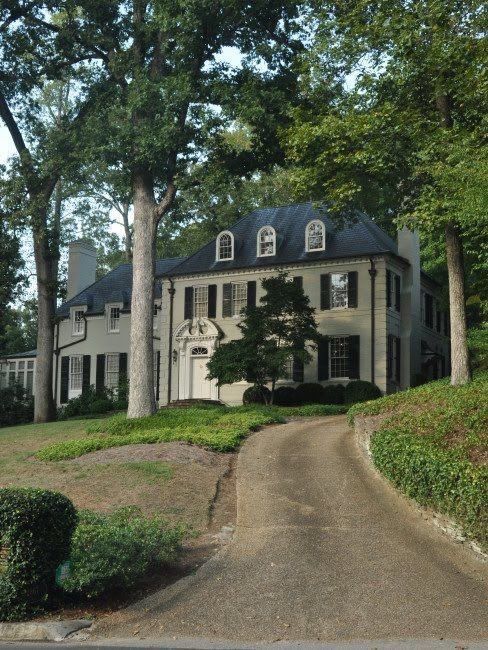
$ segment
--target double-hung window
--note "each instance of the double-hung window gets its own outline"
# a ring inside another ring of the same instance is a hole
[[[116,333],[120,331],[120,306],[109,306],[108,311],[108,333]]]
[[[329,375],[330,379],[348,378],[349,374],[349,341],[348,337],[334,337],[330,339],[330,345],[329,364],[330,362]]]
[[[85,321],[84,318],[84,309],[75,309],[72,316],[73,322],[72,331],[73,335],[79,336],[84,334]]]
[[[114,390],[118,388],[119,384],[119,358],[120,358],[118,353],[106,353],[105,374],[105,386],[109,389]]]
[[[243,282],[241,283],[232,283],[232,316],[239,316],[244,308],[247,306],[247,282]]]
[[[348,308],[348,273],[333,273],[331,276],[331,308]]]
[[[26,387],[26,391],[28,396],[32,396],[33,390],[34,367],[34,361],[28,361],[27,364]]]
[[[70,374],[69,381],[70,391],[81,391],[83,383],[83,355],[75,355],[70,357]]]
[[[22,386],[24,386],[25,370],[25,361],[19,361],[18,364],[17,383],[21,385]]]
[[[13,386],[15,384],[16,380],[16,363],[14,360],[13,362],[9,362],[9,386]]]
[[[194,295],[193,294],[194,302],[193,300],[194,308],[194,317],[198,318],[201,317],[208,317],[208,285],[198,285],[193,287]]]

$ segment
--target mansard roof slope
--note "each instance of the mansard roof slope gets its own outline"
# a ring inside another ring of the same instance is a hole
[[[317,208],[311,203],[303,203],[270,208],[258,209],[242,218],[227,230],[233,234],[235,250],[232,260],[216,261],[216,238],[210,242],[173,269],[172,276],[247,268],[306,263],[316,261],[336,259],[385,253],[398,254],[397,244],[367,216],[357,211],[354,219],[348,222],[341,228],[337,227],[327,213],[326,208]],[[319,219],[324,223],[326,231],[326,243],[325,250],[307,252],[305,244],[305,230],[308,223],[315,219]],[[257,234],[262,226],[271,225],[276,230],[276,255],[262,257],[257,256]]]

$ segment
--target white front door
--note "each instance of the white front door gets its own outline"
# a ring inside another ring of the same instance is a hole
[[[209,357],[209,353],[208,348],[200,346],[192,349],[190,359],[190,371],[191,375],[190,380],[190,384],[191,388],[190,393],[190,397],[194,399],[211,399],[211,381],[205,377],[208,375],[207,364]]]

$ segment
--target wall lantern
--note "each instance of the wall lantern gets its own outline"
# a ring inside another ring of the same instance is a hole
[[[172,358],[174,365],[177,361],[178,357],[178,353],[176,349],[173,349],[172,356]]]

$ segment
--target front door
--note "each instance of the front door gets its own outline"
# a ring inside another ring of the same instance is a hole
[[[208,372],[207,368],[207,364],[209,357],[209,352],[207,347],[196,347],[191,350],[190,367],[191,376],[190,379],[191,380],[190,387],[191,385],[190,397],[194,399],[211,399],[211,381],[206,378]]]

